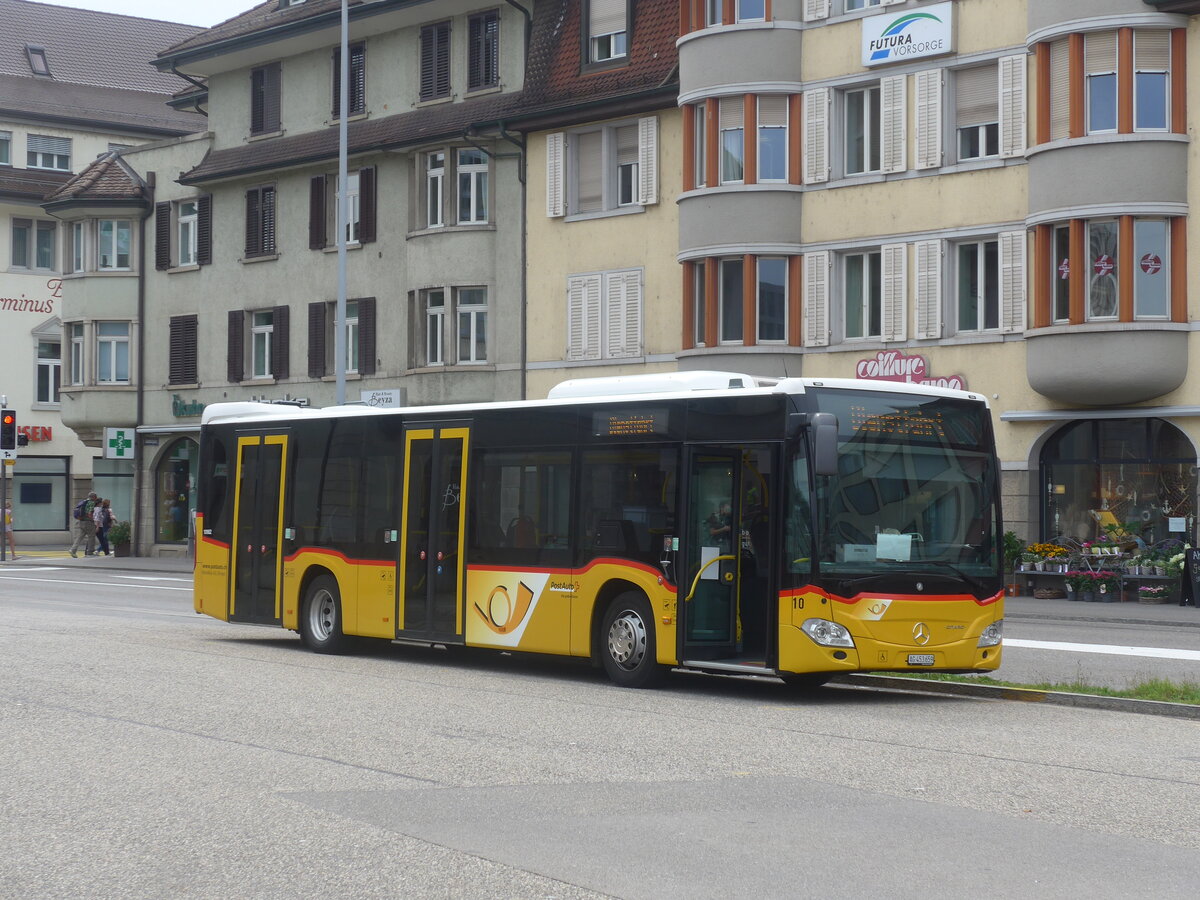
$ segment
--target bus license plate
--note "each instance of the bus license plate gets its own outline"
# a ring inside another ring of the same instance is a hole
[[[907,661],[910,666],[933,666],[935,661],[933,654],[908,654]]]

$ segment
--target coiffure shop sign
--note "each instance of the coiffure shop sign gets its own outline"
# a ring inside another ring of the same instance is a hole
[[[868,67],[945,54],[953,51],[953,2],[946,2],[901,13],[875,15],[862,19],[862,64]]]
[[[860,379],[908,383],[962,390],[966,390],[966,379],[961,375],[934,376],[930,373],[928,363],[924,357],[917,355],[908,356],[897,351],[880,351],[873,357],[859,360],[856,367],[856,377]]]

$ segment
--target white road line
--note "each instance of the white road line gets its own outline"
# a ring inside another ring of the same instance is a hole
[[[79,585],[125,589],[131,586],[107,582],[101,582],[77,580],[38,578],[27,578],[4,574],[0,574],[0,580],[60,584],[79,586]],[[139,585],[138,587],[147,590],[175,591],[192,593],[193,587],[172,587],[152,585]]]
[[[183,578],[167,576],[139,576],[115,575],[112,577],[124,579],[144,581],[172,581],[192,584],[193,579],[189,578]]]
[[[65,571],[65,567],[51,566],[22,566],[13,571],[26,572],[40,572],[61,571]]]
[[[1091,644],[1079,643],[1010,639],[1004,639],[1004,646],[1009,647],[1089,653],[1111,655],[1200,661],[1200,650],[1193,650],[1146,647]]]

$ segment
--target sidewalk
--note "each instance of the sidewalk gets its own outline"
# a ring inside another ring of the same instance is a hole
[[[85,556],[80,552],[78,558],[72,558],[66,546],[43,546],[25,547],[17,547],[18,559],[13,560],[10,551],[5,562],[0,564],[7,569],[52,565],[75,569],[100,569],[126,571],[168,573],[178,576],[191,577],[193,570],[193,560],[187,556],[167,557],[145,557]]]

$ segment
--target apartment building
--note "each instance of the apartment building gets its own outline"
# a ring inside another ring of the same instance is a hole
[[[25,541],[62,539],[69,531],[72,501],[94,484],[125,519],[131,514],[133,471],[129,459],[96,457],[97,439],[86,445],[74,431],[73,399],[62,394],[64,361],[76,347],[63,333],[64,280],[69,272],[86,267],[113,285],[127,275],[125,231],[112,228],[113,219],[98,215],[91,230],[73,232],[41,207],[43,200],[102,153],[204,129],[203,117],[165,105],[186,83],[171,74],[157,72],[147,63],[164,44],[184,39],[198,30],[190,26],[15,0],[0,1],[0,223],[0,387],[29,441],[10,470],[16,527]],[[103,384],[125,364],[115,344],[113,353],[92,376]]]

